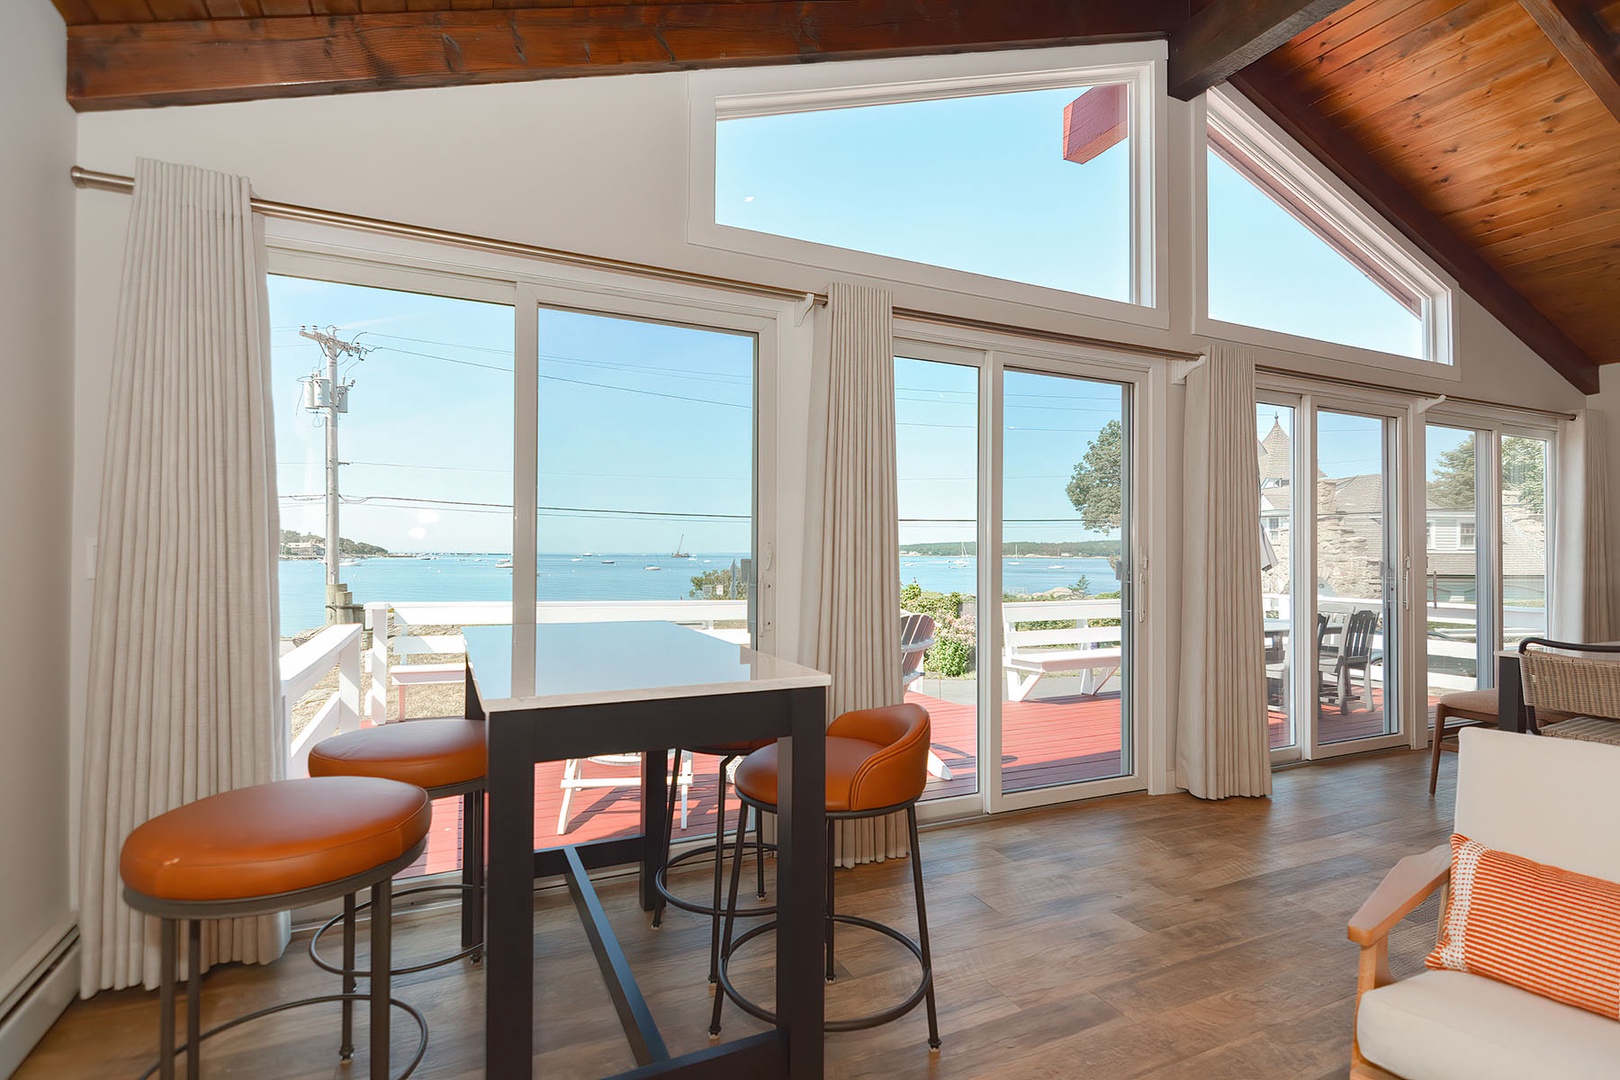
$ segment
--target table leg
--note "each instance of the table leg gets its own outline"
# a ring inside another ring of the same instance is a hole
[[[485,949],[486,1011],[485,1026],[486,1076],[500,1080],[531,1077],[535,1020],[533,982],[534,946],[533,886],[534,870],[534,764],[526,723],[498,717],[488,729],[488,785],[486,794],[489,806],[486,945]]]
[[[789,1076],[797,1080],[820,1078],[824,1071],[824,988],[822,962],[826,852],[825,821],[825,688],[814,687],[787,692],[792,737],[780,743],[779,838],[778,861],[777,1004],[778,1023],[788,1040]]]
[[[1522,696],[1520,661],[1517,655],[1503,655],[1498,658],[1497,684],[1498,688],[1498,729],[1524,733],[1527,729]]]
[[[668,779],[668,754],[666,750],[643,752],[642,757],[642,773],[640,899],[642,910],[650,912],[655,909],[658,897],[654,882],[654,877],[667,849],[670,826]]]

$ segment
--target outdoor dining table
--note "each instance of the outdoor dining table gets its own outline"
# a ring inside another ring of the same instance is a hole
[[[466,716],[486,723],[488,806],[485,1075],[499,1080],[534,1076],[534,1030],[547,1022],[535,1009],[534,883],[538,877],[565,877],[638,1067],[621,1077],[819,1078],[823,1072],[822,923],[825,905],[825,702],[830,676],[672,623],[620,622],[466,627]],[[651,911],[656,897],[652,879],[666,847],[669,820],[665,768],[671,748],[778,737],[781,774],[778,834],[777,1026],[773,1030],[673,1058],[667,1049],[587,872],[611,865],[640,862],[640,906]],[[628,752],[643,753],[642,835],[539,850],[534,846],[535,763]]]

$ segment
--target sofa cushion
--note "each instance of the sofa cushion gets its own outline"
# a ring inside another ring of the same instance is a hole
[[[1361,995],[1356,1024],[1357,1042],[1364,1058],[1407,1080],[1519,1080],[1529,1077],[1556,1077],[1562,1080],[1613,1080],[1620,1057],[1620,1023],[1543,998],[1494,980],[1455,971],[1428,971]]]
[[[1620,884],[1580,874],[1486,847],[1458,833],[1451,837],[1450,898],[1438,944],[1425,961],[1429,968],[1462,971],[1495,979],[1565,1004],[1592,1011],[1612,1021],[1620,1019]]]

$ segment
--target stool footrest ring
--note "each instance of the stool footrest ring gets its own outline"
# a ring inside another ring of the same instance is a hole
[[[340,913],[331,917],[314,932],[309,941],[308,953],[314,965],[331,974],[369,979],[371,975],[370,969],[347,972],[340,965],[329,962],[319,954],[318,949],[322,936],[342,921],[344,916]],[[465,958],[481,955],[484,945],[482,941],[449,955],[410,966],[391,968],[390,976],[412,974],[446,965]],[[463,882],[419,886],[392,893],[394,902],[408,896],[436,892],[477,893],[477,887]],[[356,915],[372,906],[369,900],[355,905]]]
[[[921,979],[910,995],[891,1008],[857,1017],[825,1021],[823,1029],[827,1033],[856,1031],[881,1026],[905,1015],[921,1003],[932,985],[932,970],[924,965]],[[760,1020],[773,1024],[777,1022],[777,1014],[758,1005],[741,994],[732,983],[729,976],[729,963],[738,948],[751,940],[777,928],[776,920],[749,929],[732,940],[731,950],[721,957],[718,969],[719,989],[742,1010]],[[920,964],[924,963],[920,946],[902,932],[888,925],[854,915],[835,913],[830,917],[833,921],[875,931],[905,946]]]
[[[687,900],[674,894],[667,883],[667,874],[670,869],[701,857],[712,860],[715,855],[716,845],[710,843],[685,851],[668,859],[656,872],[654,878],[654,887],[668,905],[693,913],[713,917],[724,917],[724,908],[717,912],[710,904]],[[740,908],[734,913],[737,918],[761,917],[776,914],[778,908],[773,904]],[[774,843],[765,843],[764,851],[776,852],[777,848]]]
[[[219,1034],[255,1020],[277,1013],[306,1006],[347,1001],[370,1002],[370,995],[359,993],[341,993],[304,998],[267,1007],[240,1016],[202,1032],[197,1039],[199,1043]],[[428,1027],[422,1014],[414,1007],[396,998],[390,998],[390,1005],[402,1010],[416,1022],[419,1030],[419,1041],[413,1057],[405,1068],[394,1080],[407,1080],[424,1057],[428,1039]],[[141,1074],[138,1080],[149,1080],[161,1067],[161,1060]],[[171,1054],[177,1056],[185,1051],[187,1045],[183,1042],[170,1050]]]

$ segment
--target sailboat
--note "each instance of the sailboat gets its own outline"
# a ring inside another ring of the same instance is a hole
[[[691,558],[691,553],[681,549],[685,540],[682,533],[674,549],[670,554],[670,558],[687,559]]]

